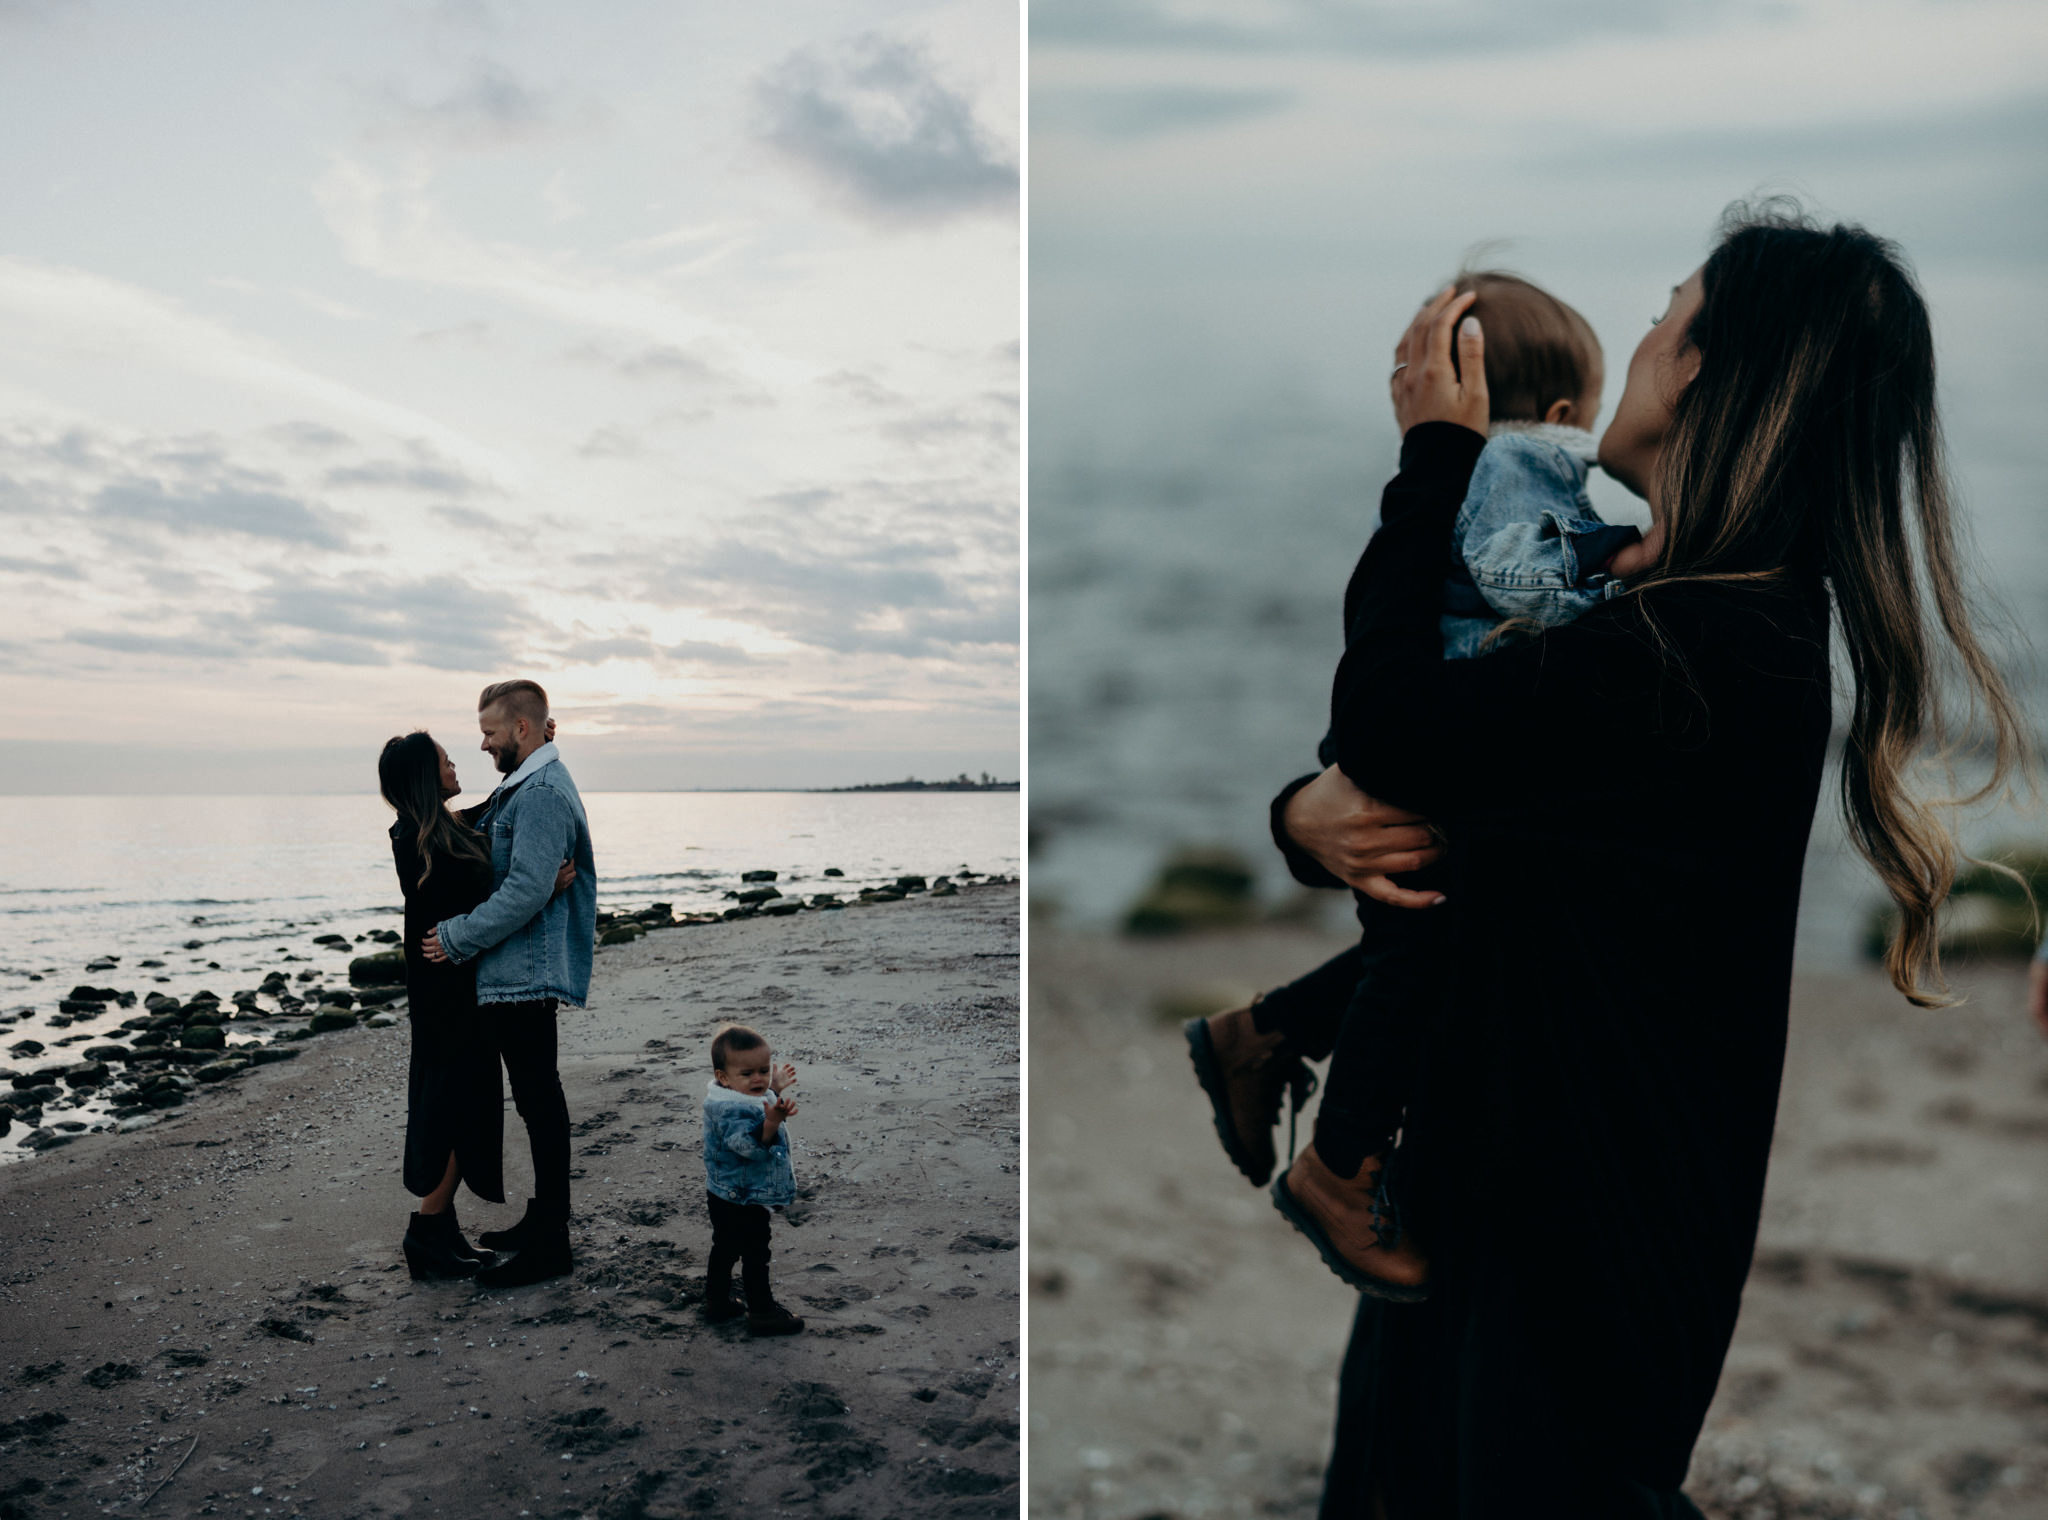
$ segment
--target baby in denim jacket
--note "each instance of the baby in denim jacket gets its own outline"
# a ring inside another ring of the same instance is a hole
[[[774,1300],[769,1284],[771,1210],[787,1206],[795,1197],[789,1139],[782,1126],[799,1108],[786,1093],[796,1080],[792,1064],[774,1064],[768,1042],[758,1032],[740,1024],[721,1029],[712,1041],[713,1077],[707,1088],[703,1113],[703,1143],[712,1243],[706,1272],[705,1313],[715,1323],[745,1314],[750,1335],[787,1334],[803,1330],[803,1321]],[[745,1296],[744,1310],[731,1296],[731,1276],[734,1263],[740,1263]]]
[[[1271,1120],[1290,1088],[1297,1109],[1311,1085],[1301,1060],[1331,1056],[1313,1142],[1271,1188],[1276,1206],[1312,1240],[1336,1274],[1365,1292],[1401,1302],[1427,1297],[1427,1259],[1403,1229],[1385,1175],[1410,1086],[1440,949],[1429,912],[1389,906],[1358,893],[1360,947],[1253,1004],[1186,1025],[1192,1055],[1230,1157],[1256,1185],[1272,1173]],[[1489,433],[1455,524],[1439,625],[1446,658],[1480,658],[1498,643],[1566,623],[1626,589],[1623,577],[1649,563],[1656,548],[1633,527],[1602,522],[1585,492],[1604,375],[1599,342],[1580,314],[1524,279],[1496,271],[1461,275],[1456,288],[1478,292],[1491,413]],[[1320,758],[1333,762],[1327,737]]]

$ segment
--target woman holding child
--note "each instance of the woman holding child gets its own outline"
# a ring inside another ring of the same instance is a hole
[[[1276,834],[1301,880],[1354,887],[1431,928],[1404,945],[1421,1015],[1366,1042],[1400,1072],[1399,1139],[1318,1132],[1274,1194],[1340,1273],[1365,1288],[1343,1374],[1323,1516],[1426,1520],[1441,1516],[1697,1517],[1680,1490],[1734,1327],[1757,1229],[1784,1050],[1800,872],[1830,736],[1830,622],[1854,681],[1840,771],[1846,821],[1901,910],[1887,968],[1915,1003],[1939,1001],[1933,917],[1953,877],[1957,850],[1939,815],[1908,792],[1904,772],[1924,745],[1951,737],[1935,696],[1936,665],[1955,662],[1992,737],[1994,787],[2022,753],[2015,710],[1971,631],[1946,502],[1928,310],[1894,247],[1855,227],[1822,228],[1774,209],[1732,219],[1707,263],[1684,280],[1636,351],[1598,463],[1648,501],[1654,527],[1634,552],[1564,567],[1593,603],[1510,627],[1472,658],[1448,658],[1445,571],[1472,548],[1460,531],[1492,455],[1485,297],[1447,290],[1424,308],[1396,349],[1392,392],[1403,457],[1346,597],[1347,647],[1334,684],[1325,771],[1276,802]],[[1237,1009],[1191,1035],[1232,1159],[1257,1163],[1299,1057],[1331,1048],[1329,1008],[1356,964],[1327,968],[1320,1025]],[[1337,1008],[1346,1045],[1373,1008]],[[1399,887],[1387,876],[1426,865],[1432,875]]]

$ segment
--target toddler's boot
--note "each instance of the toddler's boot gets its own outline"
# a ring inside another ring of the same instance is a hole
[[[1210,1100],[1216,1132],[1230,1160],[1254,1186],[1264,1186],[1271,1177],[1277,1162],[1272,1139],[1283,1101],[1292,1093],[1293,1111],[1297,1113],[1313,1088],[1313,1077],[1299,1057],[1286,1050],[1283,1034],[1259,1032],[1253,1018],[1254,1003],[1183,1024],[1197,1078]]]
[[[748,1333],[753,1336],[784,1335],[800,1332],[804,1329],[805,1321],[775,1301],[769,1300],[765,1309],[759,1310],[749,1307],[746,1312]]]
[[[1368,1157],[1353,1178],[1340,1177],[1325,1164],[1313,1143],[1302,1151],[1285,1175],[1274,1181],[1271,1192],[1276,1207],[1315,1245],[1327,1266],[1346,1282],[1368,1295],[1396,1302],[1420,1302],[1428,1297],[1428,1259],[1402,1224],[1385,1182],[1387,1152]]]

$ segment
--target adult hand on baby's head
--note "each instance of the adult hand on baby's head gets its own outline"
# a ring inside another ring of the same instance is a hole
[[[1398,343],[1390,386],[1397,425],[1403,435],[1421,422],[1448,421],[1484,435],[1488,429],[1490,403],[1485,378],[1483,337],[1477,317],[1463,318],[1477,298],[1476,291],[1459,294],[1450,286],[1424,305]]]
[[[1379,901],[1404,908],[1431,908],[1444,900],[1440,893],[1406,889],[1390,881],[1390,875],[1419,869],[1441,859],[1442,851],[1433,832],[1423,818],[1366,795],[1334,765],[1290,798],[1282,820],[1288,837],[1333,875]]]

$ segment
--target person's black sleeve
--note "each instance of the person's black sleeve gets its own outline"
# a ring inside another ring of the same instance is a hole
[[[1284,816],[1287,805],[1301,789],[1316,779],[1319,773],[1312,773],[1293,780],[1273,799],[1269,809],[1269,825],[1275,845],[1281,852],[1290,873],[1297,882],[1313,888],[1341,888],[1346,885],[1292,841],[1285,828]]]

